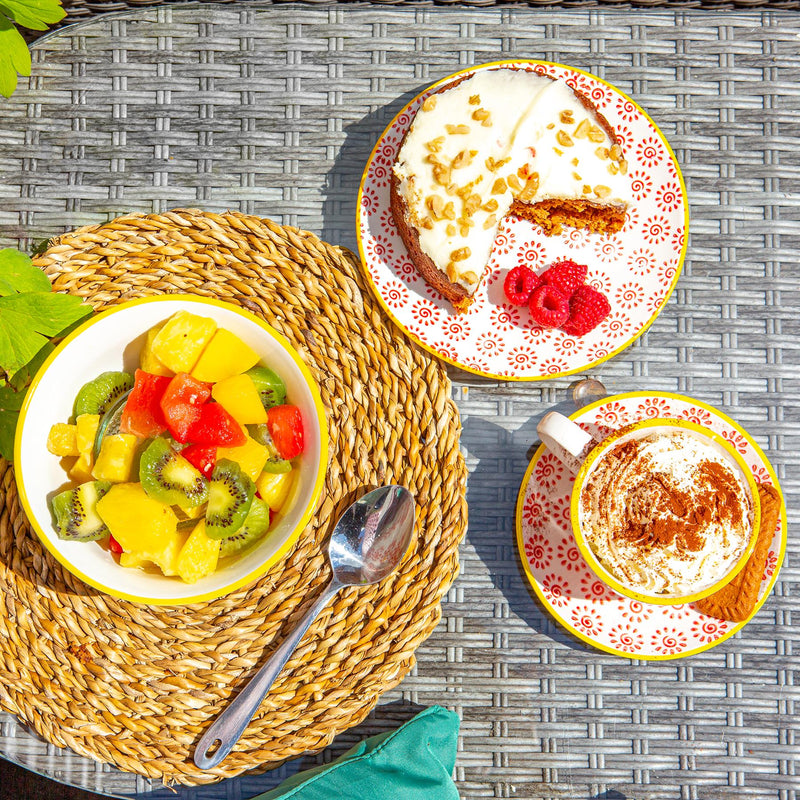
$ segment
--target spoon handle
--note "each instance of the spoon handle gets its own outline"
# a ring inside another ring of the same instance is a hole
[[[242,735],[275,680],[310,626],[343,584],[334,579],[326,587],[298,624],[223,712],[214,721],[199,741],[193,756],[194,763],[201,769],[210,769],[222,762]],[[209,753],[218,741],[218,747]]]

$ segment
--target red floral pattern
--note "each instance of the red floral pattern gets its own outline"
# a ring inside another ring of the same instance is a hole
[[[593,574],[577,548],[572,534],[569,514],[573,477],[551,454],[540,449],[535,457],[521,505],[521,540],[530,577],[543,602],[569,630],[587,640],[619,654],[645,658],[675,658],[704,649],[724,640],[740,626],[704,615],[691,604],[665,605],[647,604],[618,595]],[[631,395],[607,399],[604,403],[581,412],[576,419],[584,429],[601,438],[629,422],[658,417],[688,419],[712,428],[736,446],[759,480],[773,483],[767,463],[742,430],[713,411],[689,399],[654,393],[646,396]],[[776,529],[766,563],[761,590],[763,596],[775,580],[786,537],[785,522],[782,518]]]
[[[640,108],[598,79],[559,65],[522,62],[513,62],[519,67],[563,78],[594,99],[617,131],[629,168],[633,200],[622,232],[613,236],[599,236],[569,229],[557,236],[545,237],[528,220],[506,217],[497,236],[487,272],[492,277],[522,263],[539,272],[553,261],[567,257],[589,265],[595,283],[610,297],[633,290],[639,302],[611,309],[625,315],[583,337],[574,338],[557,329],[544,330],[533,324],[527,309],[507,306],[495,282],[483,280],[464,322],[452,328],[455,311],[415,271],[396,228],[389,206],[389,179],[398,147],[419,105],[429,92],[412,101],[386,131],[366,168],[358,208],[358,226],[363,260],[374,285],[395,321],[418,341],[463,368],[489,375],[528,379],[544,378],[579,371],[632,343],[662,307],[679,264],[685,233],[685,198],[670,149]],[[430,307],[419,306],[427,300]]]

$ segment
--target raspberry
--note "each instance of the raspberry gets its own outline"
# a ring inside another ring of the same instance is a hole
[[[567,321],[569,317],[569,299],[565,293],[553,286],[541,285],[534,290],[530,302],[530,309],[533,320],[545,327],[558,327]]]
[[[579,286],[583,285],[586,279],[588,268],[584,265],[580,265],[571,260],[563,260],[554,263],[540,275],[543,283],[556,287],[570,297]]]
[[[569,301],[569,319],[561,325],[561,329],[570,335],[581,336],[594,329],[610,312],[610,304],[605,295],[589,285],[584,285],[576,289]]]
[[[504,282],[504,292],[506,297],[512,304],[520,306],[527,304],[529,302],[532,292],[541,284],[541,279],[536,273],[524,266],[519,266],[509,271]]]

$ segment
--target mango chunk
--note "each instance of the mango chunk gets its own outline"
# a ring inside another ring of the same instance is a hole
[[[92,473],[96,479],[108,481],[114,483],[121,483],[130,481],[138,440],[136,436],[129,434],[105,435]]]
[[[94,480],[92,472],[94,464],[94,444],[100,420],[100,416],[96,414],[84,414],[78,416],[76,420],[76,442],[78,450],[78,459],[68,472],[70,478],[79,483]]]
[[[294,481],[294,475],[295,469],[290,472],[278,473],[262,472],[256,480],[256,486],[261,497],[267,504],[273,512],[279,512],[285,503]]]
[[[186,583],[194,583],[214,572],[218,563],[221,541],[209,538],[205,532],[205,521],[201,520],[193,530],[181,549],[178,558],[176,568],[178,576]]]
[[[79,451],[77,443],[77,426],[64,423],[56,423],[51,428],[48,437],[47,444],[47,448],[50,453],[61,457],[68,456],[79,456]]]
[[[200,356],[191,372],[192,376],[201,381],[215,383],[245,372],[259,362],[259,355],[238,337],[226,329],[218,329]]]
[[[221,447],[217,449],[217,460],[229,459],[238,463],[243,472],[254,481],[258,478],[269,456],[268,448],[248,436],[245,444],[237,447]]]
[[[212,389],[212,397],[238,422],[243,425],[250,424],[267,423],[267,413],[261,401],[259,393],[250,377],[245,374],[239,374],[215,383]]]
[[[167,369],[175,373],[182,372],[191,372],[202,352],[215,335],[216,323],[212,319],[199,316],[180,310],[167,320],[162,328],[156,332],[151,344],[150,351]]]
[[[185,534],[177,531],[177,518],[170,507],[148,496],[139,483],[120,483],[112,486],[97,504],[97,512],[123,550],[134,555],[142,561],[150,561],[159,566],[166,576],[177,575],[177,561],[180,550],[186,538]]]
[[[158,333],[165,327],[167,321],[164,321],[151,328],[146,335],[145,342],[140,357],[140,369],[151,374],[165,376],[172,376],[173,372],[161,362],[153,352],[153,341]]]

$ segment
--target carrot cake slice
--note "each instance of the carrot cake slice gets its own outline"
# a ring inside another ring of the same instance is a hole
[[[498,67],[457,78],[426,98],[417,112],[401,144],[391,175],[391,207],[399,232],[421,276],[462,312],[469,307],[478,288],[503,216],[510,214],[529,219],[547,235],[560,233],[564,225],[600,233],[615,233],[623,226],[630,197],[627,163],[613,128],[590,101],[563,81],[521,68]]]

